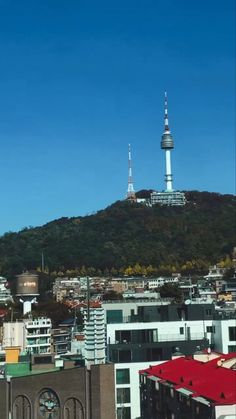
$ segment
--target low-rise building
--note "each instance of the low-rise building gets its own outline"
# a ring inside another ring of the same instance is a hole
[[[52,326],[51,319],[43,317],[33,319],[24,319],[23,321],[11,322],[3,322],[3,348],[11,345],[18,346],[24,351],[28,352],[32,354],[51,353],[51,330]]]

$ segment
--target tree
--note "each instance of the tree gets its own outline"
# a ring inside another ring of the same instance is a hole
[[[181,301],[183,297],[182,292],[178,285],[176,284],[165,283],[164,285],[159,288],[159,290],[161,298],[173,298],[177,301]]]

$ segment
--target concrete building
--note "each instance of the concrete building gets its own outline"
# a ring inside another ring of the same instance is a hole
[[[135,419],[140,417],[140,402],[139,389],[140,385],[139,380],[139,371],[147,368],[151,365],[155,365],[160,364],[165,361],[160,361],[159,363],[155,362],[121,363],[115,364],[115,376],[116,398],[116,403],[117,419],[131,418],[135,418]]]
[[[209,355],[207,362],[183,357],[168,361],[156,366],[151,366],[147,369],[140,372],[140,389],[141,411],[141,419],[161,419],[165,418],[184,419],[225,419],[232,419],[236,417],[236,353],[232,354],[214,356],[212,360]]]
[[[32,354],[51,353],[51,327],[52,329],[51,319],[42,317],[35,319],[26,319],[22,321],[14,322],[3,322],[3,347],[14,345],[15,346],[19,346],[22,350]]]
[[[232,318],[227,318],[219,316],[218,319],[213,319],[214,341],[215,349],[220,352],[227,353],[236,352],[236,316],[234,315],[233,314]]]
[[[51,334],[52,344],[52,351],[56,354],[63,354],[68,352],[71,348],[71,335],[70,331],[65,329],[66,328],[56,328],[58,329],[53,329]]]
[[[136,419],[140,414],[138,371],[154,363],[160,363],[172,358],[172,356],[180,353],[188,355],[193,355],[197,348],[208,348],[213,342],[213,332],[212,325],[214,310],[214,306],[211,304],[173,305],[154,302],[141,302],[123,303],[117,304],[104,304],[107,322],[107,360],[115,363],[116,370],[122,370],[116,374],[125,374],[124,382],[120,382],[116,375],[116,405],[118,418]]]
[[[25,350],[26,342],[26,335],[25,324],[21,321],[18,321],[14,322],[4,322],[3,324],[2,345],[3,348],[10,346],[17,346]]]
[[[104,309],[99,302],[89,302],[89,308],[86,306],[82,308],[84,319],[84,338],[85,344],[85,365],[103,364],[106,360],[105,330],[105,324]]]

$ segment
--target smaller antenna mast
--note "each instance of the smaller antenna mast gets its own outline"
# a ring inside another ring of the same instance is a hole
[[[126,196],[128,200],[136,201],[136,197],[133,183],[132,172],[132,165],[131,150],[131,146],[129,143],[128,148],[128,187],[127,194]]]

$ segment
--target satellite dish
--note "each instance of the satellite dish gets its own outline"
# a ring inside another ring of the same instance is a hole
[[[185,300],[185,305],[187,305],[191,304],[191,300],[190,299],[186,299],[188,300]]]

